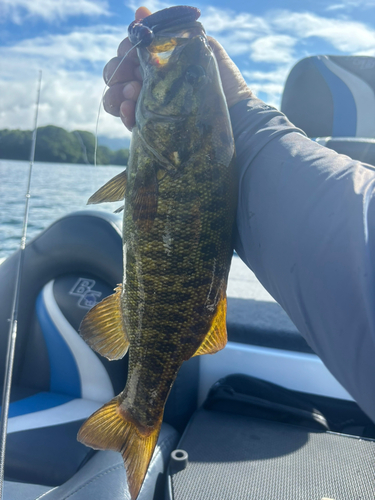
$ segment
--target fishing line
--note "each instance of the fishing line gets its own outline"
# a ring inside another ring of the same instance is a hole
[[[24,215],[22,234],[20,247],[16,281],[10,322],[4,379],[0,426],[0,500],[3,498],[4,473],[5,461],[5,454],[7,431],[10,397],[15,350],[17,332],[18,314],[19,301],[24,258],[24,251],[26,243],[26,237],[29,211],[30,191],[32,172],[35,154],[38,114],[42,76],[42,71],[39,71],[39,77],[34,122],[34,126],[30,154],[29,172]]]
[[[101,109],[101,107],[103,103],[105,93],[111,81],[119,69],[121,65],[125,59],[133,49],[134,49],[139,45],[141,44],[142,40],[140,40],[140,41],[131,47],[122,58],[120,62],[115,69],[115,70],[112,75],[108,81],[105,85],[103,91],[102,96],[100,100],[97,116],[95,134],[95,138],[94,161],[94,165],[96,168],[97,164],[97,159],[98,137],[98,128]]]

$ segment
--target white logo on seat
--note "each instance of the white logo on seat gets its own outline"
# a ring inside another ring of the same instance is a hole
[[[80,298],[77,303],[78,307],[86,309],[90,309],[98,303],[101,296],[102,296],[102,292],[94,290],[93,289],[97,281],[91,279],[83,278],[79,278],[75,284],[69,292],[70,295],[79,296]]]

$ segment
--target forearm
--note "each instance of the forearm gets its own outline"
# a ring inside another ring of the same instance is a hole
[[[373,388],[375,380],[375,298],[373,265],[374,257],[374,196],[375,174],[372,168],[322,147],[307,138],[280,113],[254,98],[238,104],[231,109],[231,114],[236,144],[240,183],[237,222],[238,234],[236,248],[241,257],[255,273],[264,286],[283,307],[311,346],[331,371],[371,417],[375,421],[375,397]]]

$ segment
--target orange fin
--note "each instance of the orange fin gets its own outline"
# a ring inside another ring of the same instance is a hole
[[[94,413],[82,426],[79,431],[77,438],[80,442],[95,449],[99,449],[103,450],[110,449],[121,453],[123,458],[126,470],[131,500],[136,500],[143,482],[156,445],[161,425],[161,420],[155,427],[149,428],[139,425],[132,419],[128,412],[122,405],[122,400],[121,396],[117,396]]]
[[[127,184],[127,171],[125,170],[114,177],[93,194],[88,200],[87,204],[96,204],[106,202],[110,202],[123,201],[125,197],[126,188]]]
[[[113,294],[103,300],[89,311],[83,319],[81,323],[79,332],[81,336],[90,347],[101,355],[110,360],[121,359],[127,352],[129,345],[129,341],[124,328],[121,307],[121,296],[122,286],[118,285]]]
[[[219,351],[224,348],[227,342],[226,318],[227,300],[225,294],[224,294],[219,303],[210,329],[208,333],[200,346],[197,350],[194,355],[195,356],[206,354],[213,354]]]

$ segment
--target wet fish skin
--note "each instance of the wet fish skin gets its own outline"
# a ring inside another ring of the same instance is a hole
[[[176,58],[172,55],[166,67],[159,68],[150,62],[150,52],[143,49],[140,54],[146,84],[143,89],[136,115],[137,129],[133,131],[133,147],[129,164],[124,229],[124,240],[126,247],[126,285],[122,303],[126,331],[131,332],[129,373],[130,381],[139,371],[142,379],[142,387],[133,398],[132,412],[139,421],[151,426],[159,418],[172,383],[182,362],[193,355],[207,334],[219,301],[224,297],[232,249],[231,235],[233,224],[233,169],[230,165],[234,151],[230,126],[223,118],[228,115],[222,99],[214,59],[204,36],[196,35]],[[194,88],[186,79],[186,68],[203,68],[205,74]],[[144,361],[143,351],[153,352],[152,358]],[[148,394],[158,393],[158,398],[150,404]],[[124,394],[129,404],[129,388]],[[171,121],[168,117],[178,117],[178,121]]]
[[[236,201],[236,186],[234,168],[234,146],[229,117],[215,60],[202,27],[197,21],[158,32],[150,46],[138,49],[144,81],[136,112],[137,127],[133,129],[128,171],[119,190],[118,181],[108,183],[92,197],[94,202],[111,201],[125,192],[124,229],[124,283],[114,294],[90,311],[81,325],[81,335],[95,350],[111,359],[123,356],[129,345],[129,368],[127,382],[123,392],[94,414],[81,428],[78,440],[97,449],[115,449],[123,454],[132,500],[138,496],[160,429],[165,402],[182,363],[195,355],[215,352],[226,345],[226,286],[232,252],[232,238]]]

